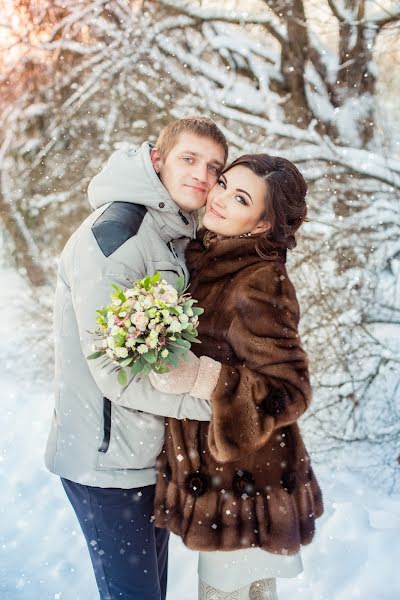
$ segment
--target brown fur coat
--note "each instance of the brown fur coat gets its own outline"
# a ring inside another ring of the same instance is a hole
[[[323,513],[322,496],[296,421],[308,407],[311,397],[307,360],[298,335],[299,309],[294,288],[288,277],[285,266],[286,251],[276,246],[266,248],[274,260],[266,260],[257,255],[255,238],[235,238],[219,240],[203,229],[187,249],[187,262],[191,277],[190,293],[206,311],[200,318],[199,332],[202,343],[191,348],[199,355],[207,355],[222,363],[222,370],[212,397],[212,418],[210,423],[167,419],[165,444],[158,461],[155,513],[155,526],[167,528],[181,537],[186,546],[196,550],[230,550],[260,546],[271,553],[291,554],[313,539],[315,519]]]

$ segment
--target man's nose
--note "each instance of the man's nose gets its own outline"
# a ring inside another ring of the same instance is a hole
[[[206,184],[207,180],[207,175],[208,169],[207,165],[204,165],[200,163],[198,163],[195,167],[195,168],[192,174],[194,178],[198,180],[201,183]]]

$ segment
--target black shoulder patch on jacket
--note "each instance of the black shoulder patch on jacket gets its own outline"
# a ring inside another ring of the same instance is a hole
[[[92,232],[103,254],[108,257],[112,254],[129,239],[137,234],[144,217],[147,211],[146,207],[126,202],[113,202],[99,217],[92,225]]]

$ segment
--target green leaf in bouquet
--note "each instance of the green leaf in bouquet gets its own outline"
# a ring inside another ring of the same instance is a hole
[[[189,335],[197,338],[198,336],[198,332],[196,328],[191,324],[191,326],[184,331],[185,335]]]
[[[152,366],[148,363],[146,364],[145,364],[142,370],[142,376],[146,376],[149,375],[152,370]]]
[[[145,343],[145,339],[142,337],[139,337],[135,338],[135,343]]]
[[[107,325],[107,309],[99,309],[95,311],[98,313],[98,317],[96,318],[96,322],[102,325]]]
[[[87,357],[88,360],[92,360],[96,359],[105,354],[105,349],[103,352],[103,350],[101,351],[97,351],[88,356]]]
[[[181,338],[177,338],[175,343],[179,346],[180,346],[188,350],[190,349],[190,342],[189,342],[186,340]]]
[[[140,357],[136,362],[135,361],[131,367],[131,373],[134,377],[135,376],[142,372],[144,365],[144,363]]]
[[[169,372],[169,370],[170,370],[168,365],[164,363],[160,363],[162,364],[157,364],[153,366],[153,371],[158,374],[164,374]]]
[[[156,354],[154,350],[151,350],[146,353],[142,355],[143,359],[148,363],[153,364],[156,362],[157,358]]]
[[[200,307],[193,307],[192,309],[194,316],[198,316],[204,313],[204,309]]]
[[[127,374],[124,368],[120,368],[118,372],[118,382],[119,382],[121,386],[125,386],[127,382]]]
[[[185,288],[185,280],[183,275],[181,275],[177,280],[175,285],[176,291],[177,289],[178,294],[182,294]]]
[[[151,283],[151,278],[148,276],[146,276],[143,280],[143,286],[147,292],[148,289],[149,290]]]
[[[196,301],[194,299],[190,298],[183,304],[183,307],[186,311],[186,309],[191,308]]]
[[[154,285],[158,283],[161,277],[161,276],[160,272],[156,272],[152,278],[151,279],[151,284]]]
[[[170,354],[176,354],[185,355],[187,352],[187,348],[182,346],[175,345],[175,342],[174,344],[168,345],[167,346],[168,351],[169,349]]]
[[[172,367],[177,367],[179,363],[179,357],[175,354],[172,352],[171,351],[169,355],[167,358],[168,362],[174,366]]]
[[[117,298],[124,302],[126,301],[126,297],[124,293],[116,284],[112,284],[112,287],[115,289]]]
[[[120,362],[120,364],[122,367],[129,366],[132,362],[135,359],[132,357],[128,357],[126,358]]]
[[[201,343],[199,339],[193,335],[188,333],[185,331],[181,333],[183,338],[191,343]]]

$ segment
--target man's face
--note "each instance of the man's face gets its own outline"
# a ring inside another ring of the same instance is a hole
[[[157,149],[152,150],[151,155],[152,163],[164,186],[178,206],[187,212],[197,210],[205,205],[208,192],[217,181],[219,173],[224,165],[225,159],[224,148],[210,138],[199,136],[191,132],[182,132],[177,139],[176,143],[163,162]]]

